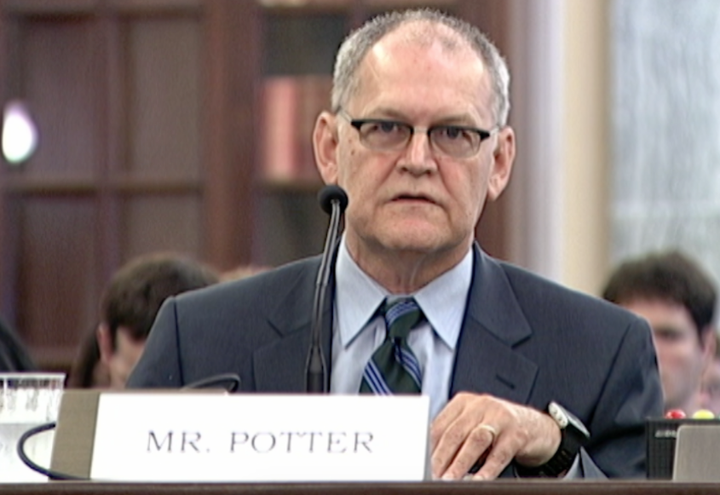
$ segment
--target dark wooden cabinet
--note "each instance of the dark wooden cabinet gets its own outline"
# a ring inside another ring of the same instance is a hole
[[[245,264],[277,265],[321,250],[327,219],[314,200],[321,185],[313,163],[309,136],[317,110],[329,106],[329,87],[335,50],[349,30],[380,10],[409,6],[438,6],[462,16],[487,30],[502,47],[506,7],[501,0],[485,1],[318,0],[305,2],[229,0],[0,0],[0,103],[19,98],[26,102],[39,129],[40,144],[33,158],[19,166],[0,163],[0,312],[21,334],[39,365],[46,369],[68,369],[81,336],[96,324],[100,294],[113,271],[133,256],[151,251],[170,250],[190,254],[224,271]],[[502,204],[488,212],[481,229],[486,249],[501,256],[504,249]]]

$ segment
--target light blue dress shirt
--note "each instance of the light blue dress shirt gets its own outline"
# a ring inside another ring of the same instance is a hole
[[[385,298],[393,299],[406,296],[413,296],[428,320],[409,334],[408,343],[420,363],[423,378],[422,393],[430,397],[430,414],[433,419],[448,401],[454,359],[472,278],[473,257],[471,248],[459,264],[413,294],[393,295],[360,269],[348,253],[344,236],[339,247],[335,271],[336,286],[334,312],[330,393],[347,394],[356,394],[359,390],[365,366],[373,353],[385,340],[386,330],[383,318],[376,315],[376,311]]]

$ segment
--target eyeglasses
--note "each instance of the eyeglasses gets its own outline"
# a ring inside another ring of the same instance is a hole
[[[482,142],[490,137],[499,130],[498,126],[488,130],[458,125],[436,125],[425,128],[421,127],[415,127],[405,122],[382,119],[353,119],[343,109],[337,113],[347,120],[359,133],[360,142],[370,149],[382,151],[403,150],[416,132],[421,132],[426,134],[433,149],[453,158],[466,158],[472,156],[478,152]]]

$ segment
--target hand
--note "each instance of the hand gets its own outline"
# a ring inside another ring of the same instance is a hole
[[[555,453],[559,447],[561,439],[560,430],[555,421],[547,414],[531,408],[487,395],[464,393],[458,393],[440,412],[431,425],[432,471],[434,478],[452,480],[463,479],[476,462],[484,463],[473,479],[495,479],[514,458],[522,466],[533,467],[546,463]]]

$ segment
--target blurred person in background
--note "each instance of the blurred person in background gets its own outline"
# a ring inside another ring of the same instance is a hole
[[[684,253],[673,250],[664,252],[655,252],[624,261],[612,273],[603,291],[603,298],[619,305],[646,319],[652,328],[665,400],[665,410],[680,409],[689,416],[701,408],[699,398],[702,376],[716,351],[713,324],[716,301],[716,289],[714,283],[697,262]]]
[[[101,307],[101,320],[96,333],[101,362],[106,366],[109,374],[111,388],[124,388],[128,376],[141,354],[158,310],[167,297],[214,284],[220,280],[218,274],[207,266],[189,257],[168,253],[157,253],[134,258],[115,273],[109,283],[102,298]]]
[[[110,375],[107,365],[100,358],[100,351],[96,334],[97,328],[97,324],[90,332],[86,333],[80,343],[77,354],[73,362],[68,376],[67,383],[67,388],[108,388],[110,385]]]
[[[32,371],[36,370],[35,365],[23,343],[20,338],[4,320],[0,317],[0,372],[15,372]]]

